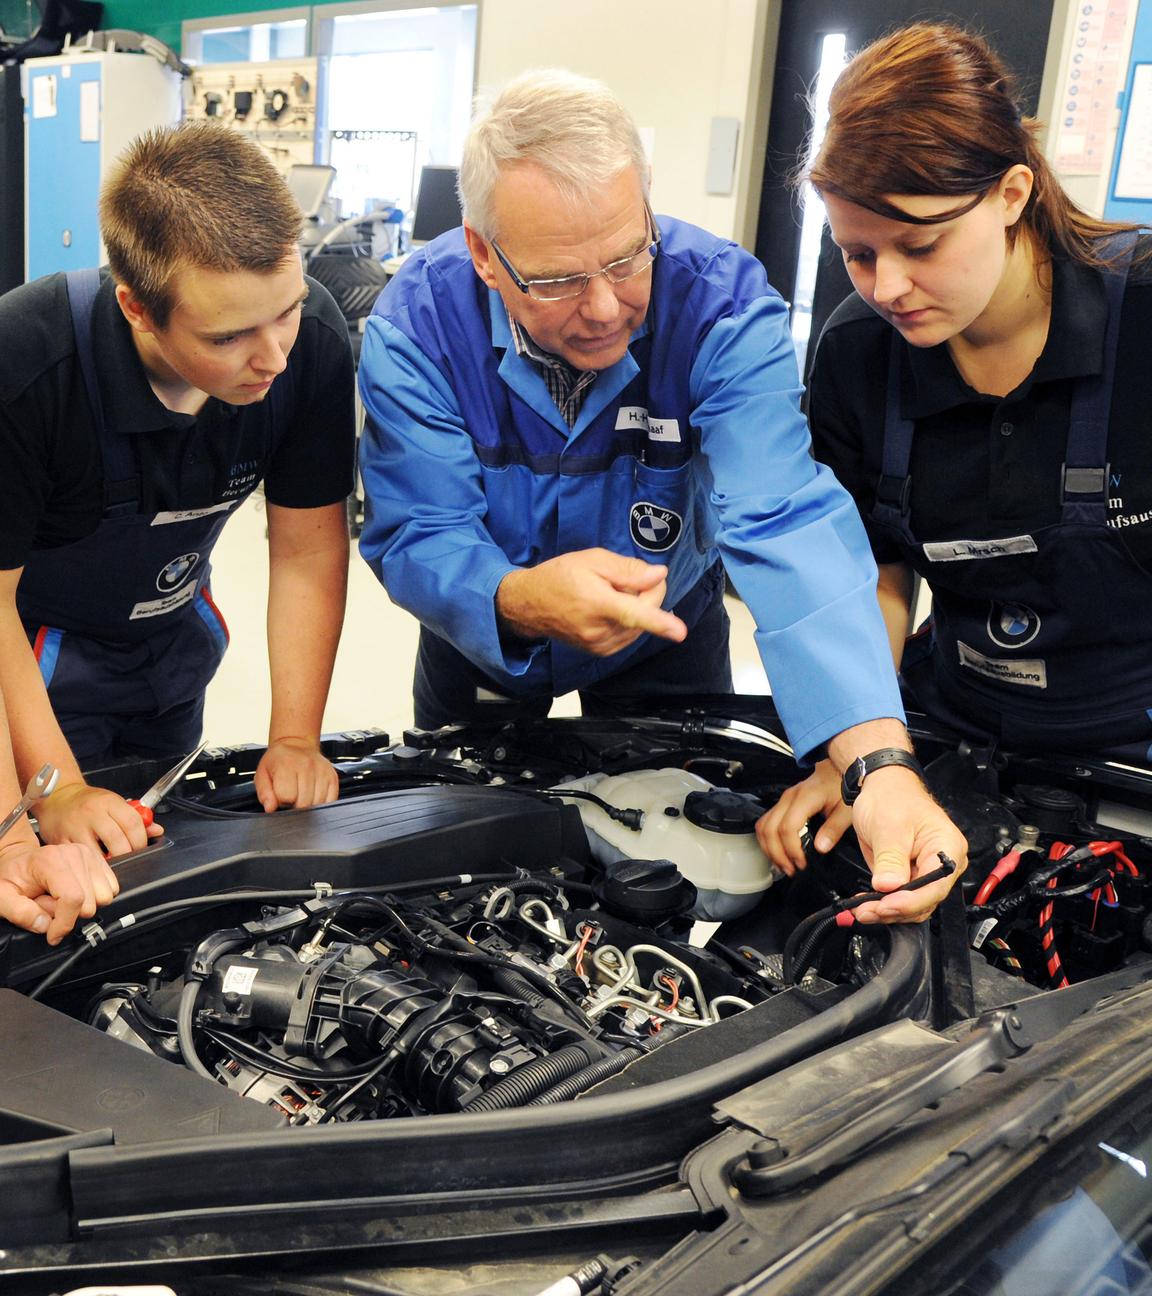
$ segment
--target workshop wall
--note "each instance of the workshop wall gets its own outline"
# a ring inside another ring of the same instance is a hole
[[[569,6],[545,4],[538,0],[484,0],[480,15],[477,81],[481,89],[498,85],[526,68],[559,65],[606,82],[621,97],[651,142],[653,166],[653,206],[752,247],[766,147],[766,130],[779,6],[764,0],[709,0],[704,40],[700,0],[629,0],[623,26],[619,0],[581,0],[579,22],[573,22]],[[735,156],[720,158],[730,137],[735,122]],[[731,172],[730,191],[710,179]]]
[[[571,6],[554,0],[484,0],[479,19],[477,82],[482,87],[497,85],[528,66],[563,66],[607,82],[624,99],[651,142],[654,165],[653,205],[752,246],[759,198],[778,6],[769,0],[709,0],[707,41],[700,41],[700,0],[629,0],[627,39],[604,39],[604,33],[619,29],[619,0],[583,0],[579,23],[573,24]],[[149,32],[179,50],[183,20],[271,9],[249,0],[108,0],[103,25]],[[689,78],[672,70],[692,69]]]
[[[477,79],[480,88],[495,86],[526,67],[560,65],[602,79],[619,93],[651,140],[654,166],[653,204],[753,247],[766,147],[766,132],[780,0],[708,0],[705,40],[701,40],[700,0],[627,0],[627,38],[604,39],[604,33],[622,31],[620,0],[582,0],[578,24],[567,0],[484,0],[479,13]],[[183,20],[284,8],[247,0],[106,0],[105,24],[150,32],[179,50]],[[1056,0],[1041,116],[1050,123],[1058,118],[1056,100],[1072,34],[1079,33],[1081,0]],[[1086,178],[1058,166],[1078,201],[1094,212],[1102,208],[1106,166]],[[27,0],[0,0],[0,14],[25,8]],[[1111,121],[1106,153],[1110,157],[1116,122]],[[1136,0],[1125,0],[1116,7],[1135,12]],[[314,7],[322,8],[338,0],[316,0]]]

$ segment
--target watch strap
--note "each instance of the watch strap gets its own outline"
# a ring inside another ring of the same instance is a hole
[[[850,807],[860,796],[865,778],[875,770],[888,766],[900,766],[911,770],[923,780],[923,771],[917,758],[910,752],[902,748],[889,747],[876,750],[851,762],[844,771],[841,784],[842,800]]]

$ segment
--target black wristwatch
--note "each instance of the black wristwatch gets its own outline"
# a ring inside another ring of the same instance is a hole
[[[841,790],[843,803],[851,807],[860,796],[865,778],[871,773],[886,766],[900,766],[910,769],[923,779],[923,771],[917,759],[912,753],[900,748],[883,748],[857,758],[848,765],[842,777]]]

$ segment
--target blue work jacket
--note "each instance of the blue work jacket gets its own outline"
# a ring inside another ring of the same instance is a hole
[[[360,550],[394,599],[515,695],[559,694],[592,684],[630,664],[647,640],[603,659],[558,642],[527,645],[500,634],[493,598],[504,575],[564,553],[596,547],[668,565],[668,608],[690,592],[719,555],[757,623],[757,641],[782,719],[799,755],[855,723],[902,714],[889,646],[876,601],[874,564],[854,504],[828,470],[812,461],[785,305],[754,258],[738,246],[680,221],[661,217],[649,312],[621,360],[599,374],[569,430],[534,363],[516,353],[503,300],[476,276],[461,230],[442,236],[413,257],[385,290],[367,323],[359,377],[366,418],[360,457],[367,504]]]

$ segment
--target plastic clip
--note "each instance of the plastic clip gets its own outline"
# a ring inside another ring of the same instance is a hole
[[[90,922],[80,929],[80,933],[90,946],[94,948],[107,939],[107,935],[103,927],[99,924],[95,922]]]

